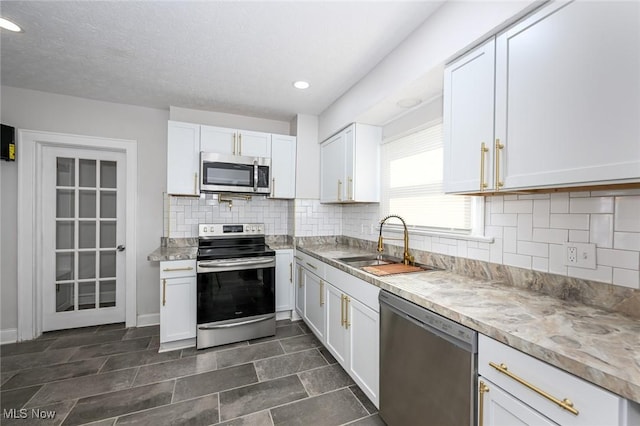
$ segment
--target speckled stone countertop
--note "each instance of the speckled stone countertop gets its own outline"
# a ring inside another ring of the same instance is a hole
[[[147,260],[152,261],[164,261],[183,260],[187,260],[196,259],[197,257],[198,247],[160,247],[147,256]]]
[[[577,303],[565,301],[529,290],[505,285],[499,282],[471,278],[446,271],[436,271],[389,276],[380,278],[334,260],[341,257],[356,256],[372,253],[352,246],[331,244],[298,246],[303,252],[366,281],[535,357],[633,401],[640,403],[640,322],[630,317]]]

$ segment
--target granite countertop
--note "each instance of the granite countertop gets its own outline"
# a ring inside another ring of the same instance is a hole
[[[162,246],[157,249],[147,256],[147,260],[152,261],[162,261],[185,260],[195,260],[197,257],[198,248],[193,246],[183,247],[164,247]]]
[[[446,271],[434,271],[382,277],[377,277],[334,260],[341,257],[364,255],[371,252],[345,245],[325,244],[297,247],[301,251],[383,289],[393,293],[548,363],[640,404],[640,322],[630,317],[577,303],[568,302],[528,290],[505,285],[499,282],[471,278]]]

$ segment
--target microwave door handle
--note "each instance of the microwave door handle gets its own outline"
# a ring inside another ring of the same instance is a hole
[[[259,168],[257,160],[254,160],[254,184],[253,188],[254,192],[257,192],[258,188],[258,170]]]

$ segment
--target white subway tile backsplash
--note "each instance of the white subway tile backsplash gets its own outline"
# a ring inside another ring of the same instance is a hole
[[[550,214],[550,228],[570,229],[587,230],[589,229],[589,214]]]
[[[503,253],[503,263],[506,265],[523,268],[530,269],[532,268],[532,260],[531,256],[509,253]]]
[[[606,266],[597,266],[597,269],[588,269],[572,267],[567,267],[567,272],[568,276],[589,280],[597,281],[607,283],[612,283],[613,273],[613,268]]]
[[[549,244],[549,272],[562,275],[567,275],[567,268],[564,264],[564,256],[565,258],[564,248],[562,245],[554,244]]]
[[[497,237],[491,245],[490,252],[490,262],[494,263],[503,264],[503,240]]]
[[[569,241],[572,242],[576,242],[589,243],[590,239],[590,232],[588,231],[574,230],[569,230]]]
[[[588,213],[592,214],[598,213],[602,214],[607,213],[613,213],[614,207],[614,201],[613,197],[594,197],[590,198],[570,198],[570,213]]]
[[[501,196],[492,196],[494,197],[490,197],[491,211],[491,213],[504,213],[504,198]]]
[[[567,193],[556,193],[550,195],[550,213],[569,213],[569,198]]]
[[[496,226],[517,226],[517,220],[518,214],[508,214],[491,214],[491,225]]]
[[[635,251],[619,250],[605,249],[597,248],[596,256],[597,264],[607,266],[630,269],[640,270],[640,252]]]
[[[600,247],[610,248],[613,247],[613,239],[614,235],[613,230],[613,215],[599,214],[595,215],[591,215],[590,222],[590,242],[595,244]]]
[[[588,191],[581,191],[579,192],[570,192],[570,198],[581,198],[590,197],[591,193]]]
[[[516,253],[517,249],[517,229],[512,227],[505,227],[504,230],[503,248],[505,253]]]
[[[562,243],[568,241],[568,235],[571,231],[564,229],[537,228],[536,228],[533,228],[533,234],[532,241],[536,242],[551,243]],[[586,232],[588,241],[588,231],[575,231],[578,232]]]
[[[617,249],[628,250],[640,251],[640,233],[616,232],[614,234],[614,242],[613,247]]]
[[[504,213],[533,213],[533,200],[517,200],[515,201],[504,201]]]
[[[530,241],[532,238],[533,222],[533,218],[532,214],[518,214],[517,225],[517,236],[518,240],[523,240]]]
[[[550,199],[544,199],[542,200],[535,200],[533,206],[533,227],[538,228],[548,228],[550,219]]]
[[[532,269],[535,270],[543,272],[548,272],[549,268],[549,259],[545,257],[544,258],[538,257],[533,257],[532,260]]]
[[[490,259],[490,251],[488,250],[470,248],[469,250],[468,248],[468,258],[473,259],[488,262]]]
[[[632,232],[640,232],[640,196],[632,196],[630,197],[616,197],[615,202],[615,231]]]
[[[640,289],[640,272],[637,270],[633,270],[617,268],[614,268],[613,273],[613,284],[632,288],[636,289]]]
[[[531,242],[525,241],[518,241],[517,246],[517,253],[519,254],[549,258],[549,245],[544,243]]]

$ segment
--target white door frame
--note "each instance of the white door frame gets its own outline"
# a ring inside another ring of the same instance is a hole
[[[135,140],[114,139],[48,132],[24,130],[20,129],[18,133],[18,144],[20,151],[17,156],[18,176],[18,263],[17,267],[18,295],[18,341],[33,339],[42,333],[42,318],[41,314],[42,298],[42,282],[41,269],[37,263],[43,258],[41,253],[43,237],[41,226],[38,222],[36,209],[41,190],[39,180],[42,167],[42,147],[47,146],[55,146],[71,148],[102,149],[124,152],[126,156],[126,211],[125,215],[126,225],[125,240],[126,252],[125,289],[125,319],[127,327],[135,327],[137,322],[136,287],[136,225],[137,175],[137,144]]]

